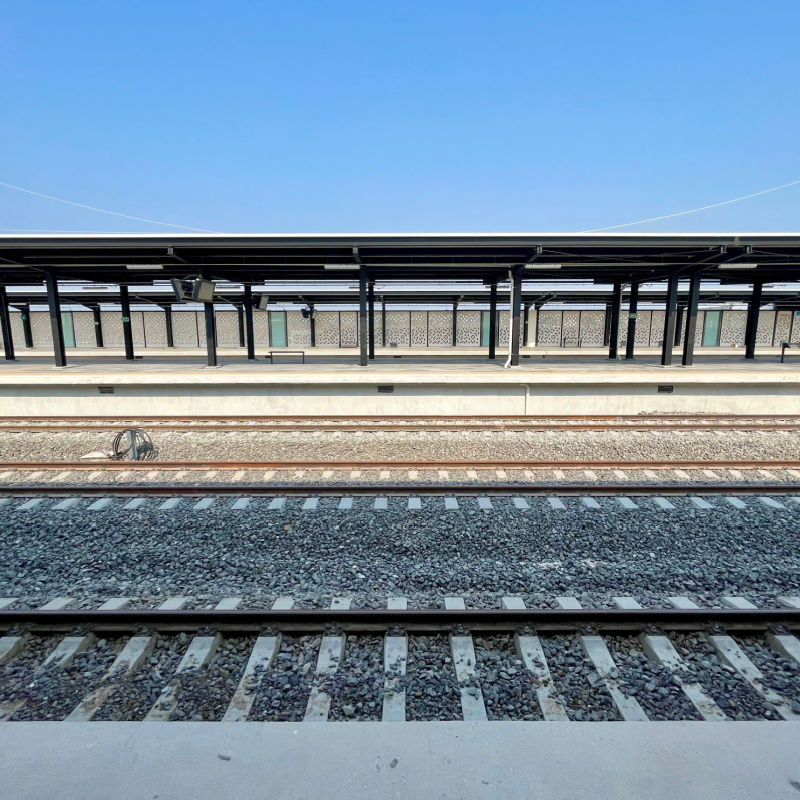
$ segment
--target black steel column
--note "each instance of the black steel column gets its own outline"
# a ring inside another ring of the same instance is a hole
[[[239,347],[246,347],[244,316],[244,311],[242,305],[236,305],[238,327],[239,339]]]
[[[217,367],[216,332],[214,301],[204,303],[204,310],[207,351],[207,366],[212,367]]]
[[[609,331],[609,359],[616,359],[618,354],[619,329],[619,325],[622,295],[622,284],[619,280],[613,283],[613,296],[611,305],[611,309]]]
[[[662,345],[661,365],[667,366],[672,364],[672,354],[675,332],[677,304],[678,276],[677,270],[669,274],[667,293],[666,306]]]
[[[693,362],[693,355],[695,343],[696,326],[697,320],[701,276],[700,272],[694,272],[691,277],[690,282],[688,303],[682,360],[682,366],[690,366]]]
[[[129,290],[127,285],[120,285],[120,297],[125,353],[126,360],[134,360],[134,354],[129,297]]]
[[[457,342],[457,316],[458,302],[453,302],[452,307],[452,347],[455,347]]]
[[[367,307],[367,277],[365,268],[361,267],[359,270],[359,328],[358,328],[360,352],[359,357],[359,362],[360,366],[366,366],[368,363],[368,330]]]
[[[5,286],[0,283],[0,329],[2,332],[4,348],[4,355],[6,360],[15,360],[13,340],[7,294]]]
[[[21,316],[25,345],[26,348],[33,348],[34,344],[33,339],[32,328],[30,316],[30,304],[21,305]]]
[[[167,347],[171,348],[174,347],[173,320],[172,315],[172,309],[171,304],[163,307],[165,315],[165,322]]]
[[[745,339],[745,359],[754,359],[758,321],[762,294],[762,282],[758,281],[753,283],[753,292],[750,300],[748,306]]]
[[[374,318],[374,304],[375,300],[374,291],[374,281],[369,281],[368,288],[368,358],[372,361],[375,357],[375,341]]]
[[[252,288],[250,284],[244,284],[244,307],[246,330],[247,356],[248,360],[255,360],[254,335],[253,313],[252,296]]]
[[[104,347],[104,341],[102,328],[101,311],[100,306],[92,306],[91,308],[93,316],[93,323],[95,335],[96,345],[99,349]]]
[[[518,268],[510,272],[511,286],[510,299],[511,303],[510,314],[511,317],[509,335],[509,357],[508,362],[510,366],[518,366],[520,359],[520,323],[521,301],[522,277],[522,270]]]
[[[677,309],[676,323],[675,330],[674,342],[674,346],[679,346],[681,342],[681,335],[684,319],[684,307],[680,305]]]
[[[48,273],[45,278],[54,352],[55,364],[58,368],[66,366],[65,346],[64,342],[60,303],[57,280],[54,274]]]
[[[523,307],[523,332],[522,343],[524,347],[528,347],[529,329],[529,318],[530,304],[525,304]]]
[[[605,311],[604,328],[604,333],[603,346],[609,346],[610,342],[611,311],[612,303],[606,303]]]
[[[314,304],[308,304],[309,313],[310,333],[310,347],[316,347],[316,332],[314,310]]]
[[[386,348],[386,337],[387,333],[386,326],[386,305],[385,298],[381,297],[381,302],[382,328],[382,347]]]
[[[490,309],[489,332],[489,350],[488,359],[493,360],[496,356],[497,324],[497,281],[493,280],[490,285]]]
[[[629,298],[629,306],[627,326],[625,359],[634,359],[636,327],[638,312],[638,303],[639,283],[632,283]]]

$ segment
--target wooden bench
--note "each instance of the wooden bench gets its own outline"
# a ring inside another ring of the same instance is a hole
[[[800,347],[800,342],[787,342],[785,341],[781,343],[781,354],[780,363],[784,363],[786,349],[795,348]]]
[[[274,356],[279,355],[300,356],[304,365],[305,363],[305,352],[302,350],[282,350],[270,350],[268,355],[270,362],[274,364]]]

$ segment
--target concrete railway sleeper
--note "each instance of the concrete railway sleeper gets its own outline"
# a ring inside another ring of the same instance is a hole
[[[501,609],[479,610],[466,608],[462,597],[444,597],[441,609],[408,609],[405,598],[390,598],[383,609],[352,609],[348,597],[335,598],[328,609],[298,609],[290,597],[279,597],[268,611],[242,610],[240,598],[228,598],[209,609],[186,609],[187,597],[176,597],[149,612],[130,610],[130,598],[112,598],[96,610],[69,609],[70,598],[57,598],[45,606],[27,611],[0,610],[0,625],[7,633],[0,640],[0,721],[62,719],[74,722],[95,720],[292,720],[296,721],[437,719],[554,721],[763,720],[800,721],[800,663],[795,632],[800,630],[799,598],[784,598],[782,609],[757,609],[738,598],[722,598],[723,608],[696,608],[685,598],[671,598],[671,608],[643,609],[633,597],[617,597],[615,609],[582,608],[575,597],[561,597],[557,609],[529,609],[516,597],[504,598]],[[751,659],[750,652],[760,653],[760,668]]]

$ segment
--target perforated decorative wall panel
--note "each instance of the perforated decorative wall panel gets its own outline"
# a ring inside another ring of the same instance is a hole
[[[731,344],[742,345],[744,341],[746,325],[746,311],[723,311],[722,316],[720,332],[720,346],[730,346]]]
[[[12,341],[15,349],[25,349],[25,343],[23,326],[22,324],[21,313],[10,310],[10,321]],[[0,329],[0,344],[3,344],[2,329]]]
[[[254,339],[255,347],[260,349],[262,353],[269,349],[269,322],[268,311],[260,310],[255,310],[253,315],[254,335]]]
[[[587,310],[581,312],[580,319],[580,335],[582,346],[599,346],[603,344],[604,322],[604,312]]]
[[[410,314],[410,344],[414,347],[422,347],[427,346],[428,331],[427,330],[427,311],[412,311]]]
[[[206,337],[205,316],[204,311],[195,312],[198,338],[198,345],[204,349],[206,346]]]
[[[580,336],[580,311],[564,311],[562,317],[562,324],[561,339],[564,346],[569,347],[578,347]]]
[[[651,311],[651,321],[649,341],[649,346],[656,346],[660,347],[663,339],[663,332],[665,315],[665,311]]]
[[[142,348],[145,346],[144,327],[143,315],[141,311],[133,311],[131,314],[131,329],[134,348]]]
[[[704,322],[705,311],[698,311],[697,316],[696,324],[695,337],[694,341],[695,347],[701,346],[702,342],[702,338]]]
[[[383,326],[382,315],[377,304],[374,316],[374,337],[375,347],[382,347],[382,334]]]
[[[198,337],[196,316],[194,311],[175,310],[172,315],[173,325],[173,334],[174,346],[177,348],[191,348],[198,347]]]
[[[498,314],[498,346],[507,348],[509,339],[509,325],[510,313],[507,311],[500,311]]]
[[[236,311],[218,310],[216,314],[217,338],[217,347],[239,347],[239,338],[238,315]]]
[[[780,346],[781,343],[790,339],[790,331],[792,316],[792,312],[783,310],[777,312],[774,339],[773,345]]]
[[[434,311],[428,312],[428,342],[429,346],[448,346],[452,344],[452,312]]]
[[[143,318],[145,334],[145,346],[149,348],[160,348],[167,347],[166,328],[166,316],[164,312],[160,311],[143,312]]]
[[[539,316],[538,341],[540,345],[560,346],[562,331],[561,311],[545,310],[540,310]]]
[[[75,342],[76,347],[81,348],[92,348],[96,347],[96,341],[94,329],[93,314],[89,311],[74,311],[72,313]]]
[[[340,341],[342,347],[355,347],[359,345],[358,334],[358,312],[343,311],[339,313],[340,321]]]
[[[52,350],[52,335],[49,314],[49,312],[31,311],[31,325],[34,344],[35,348],[47,348]]]
[[[410,316],[409,312],[403,311],[388,311],[386,317],[387,330],[386,335],[387,347],[394,343],[399,347],[406,347],[410,346],[410,337],[409,332]]]
[[[756,334],[756,345],[772,346],[773,331],[775,324],[775,311],[761,310],[758,317],[758,322]]]
[[[124,342],[121,311],[101,311],[101,324],[103,333],[104,347],[116,347],[120,348],[124,347]]]
[[[459,311],[457,318],[457,346],[466,346],[475,347],[480,346],[480,341],[481,311]]]
[[[634,345],[648,346],[650,339],[651,311],[637,311],[636,326],[635,330]],[[627,313],[625,323],[627,326]]]
[[[286,311],[287,329],[287,345],[290,347],[298,347],[302,348],[310,346],[311,339],[310,332],[310,320],[303,318],[302,312],[298,311]]]
[[[339,316],[338,312],[317,312],[316,317],[316,327],[315,332],[316,346],[321,347],[339,347]]]

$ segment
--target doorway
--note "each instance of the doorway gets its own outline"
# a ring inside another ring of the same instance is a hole
[[[719,346],[721,321],[721,311],[706,311],[704,315],[704,323],[702,341],[702,347],[714,347]]]

